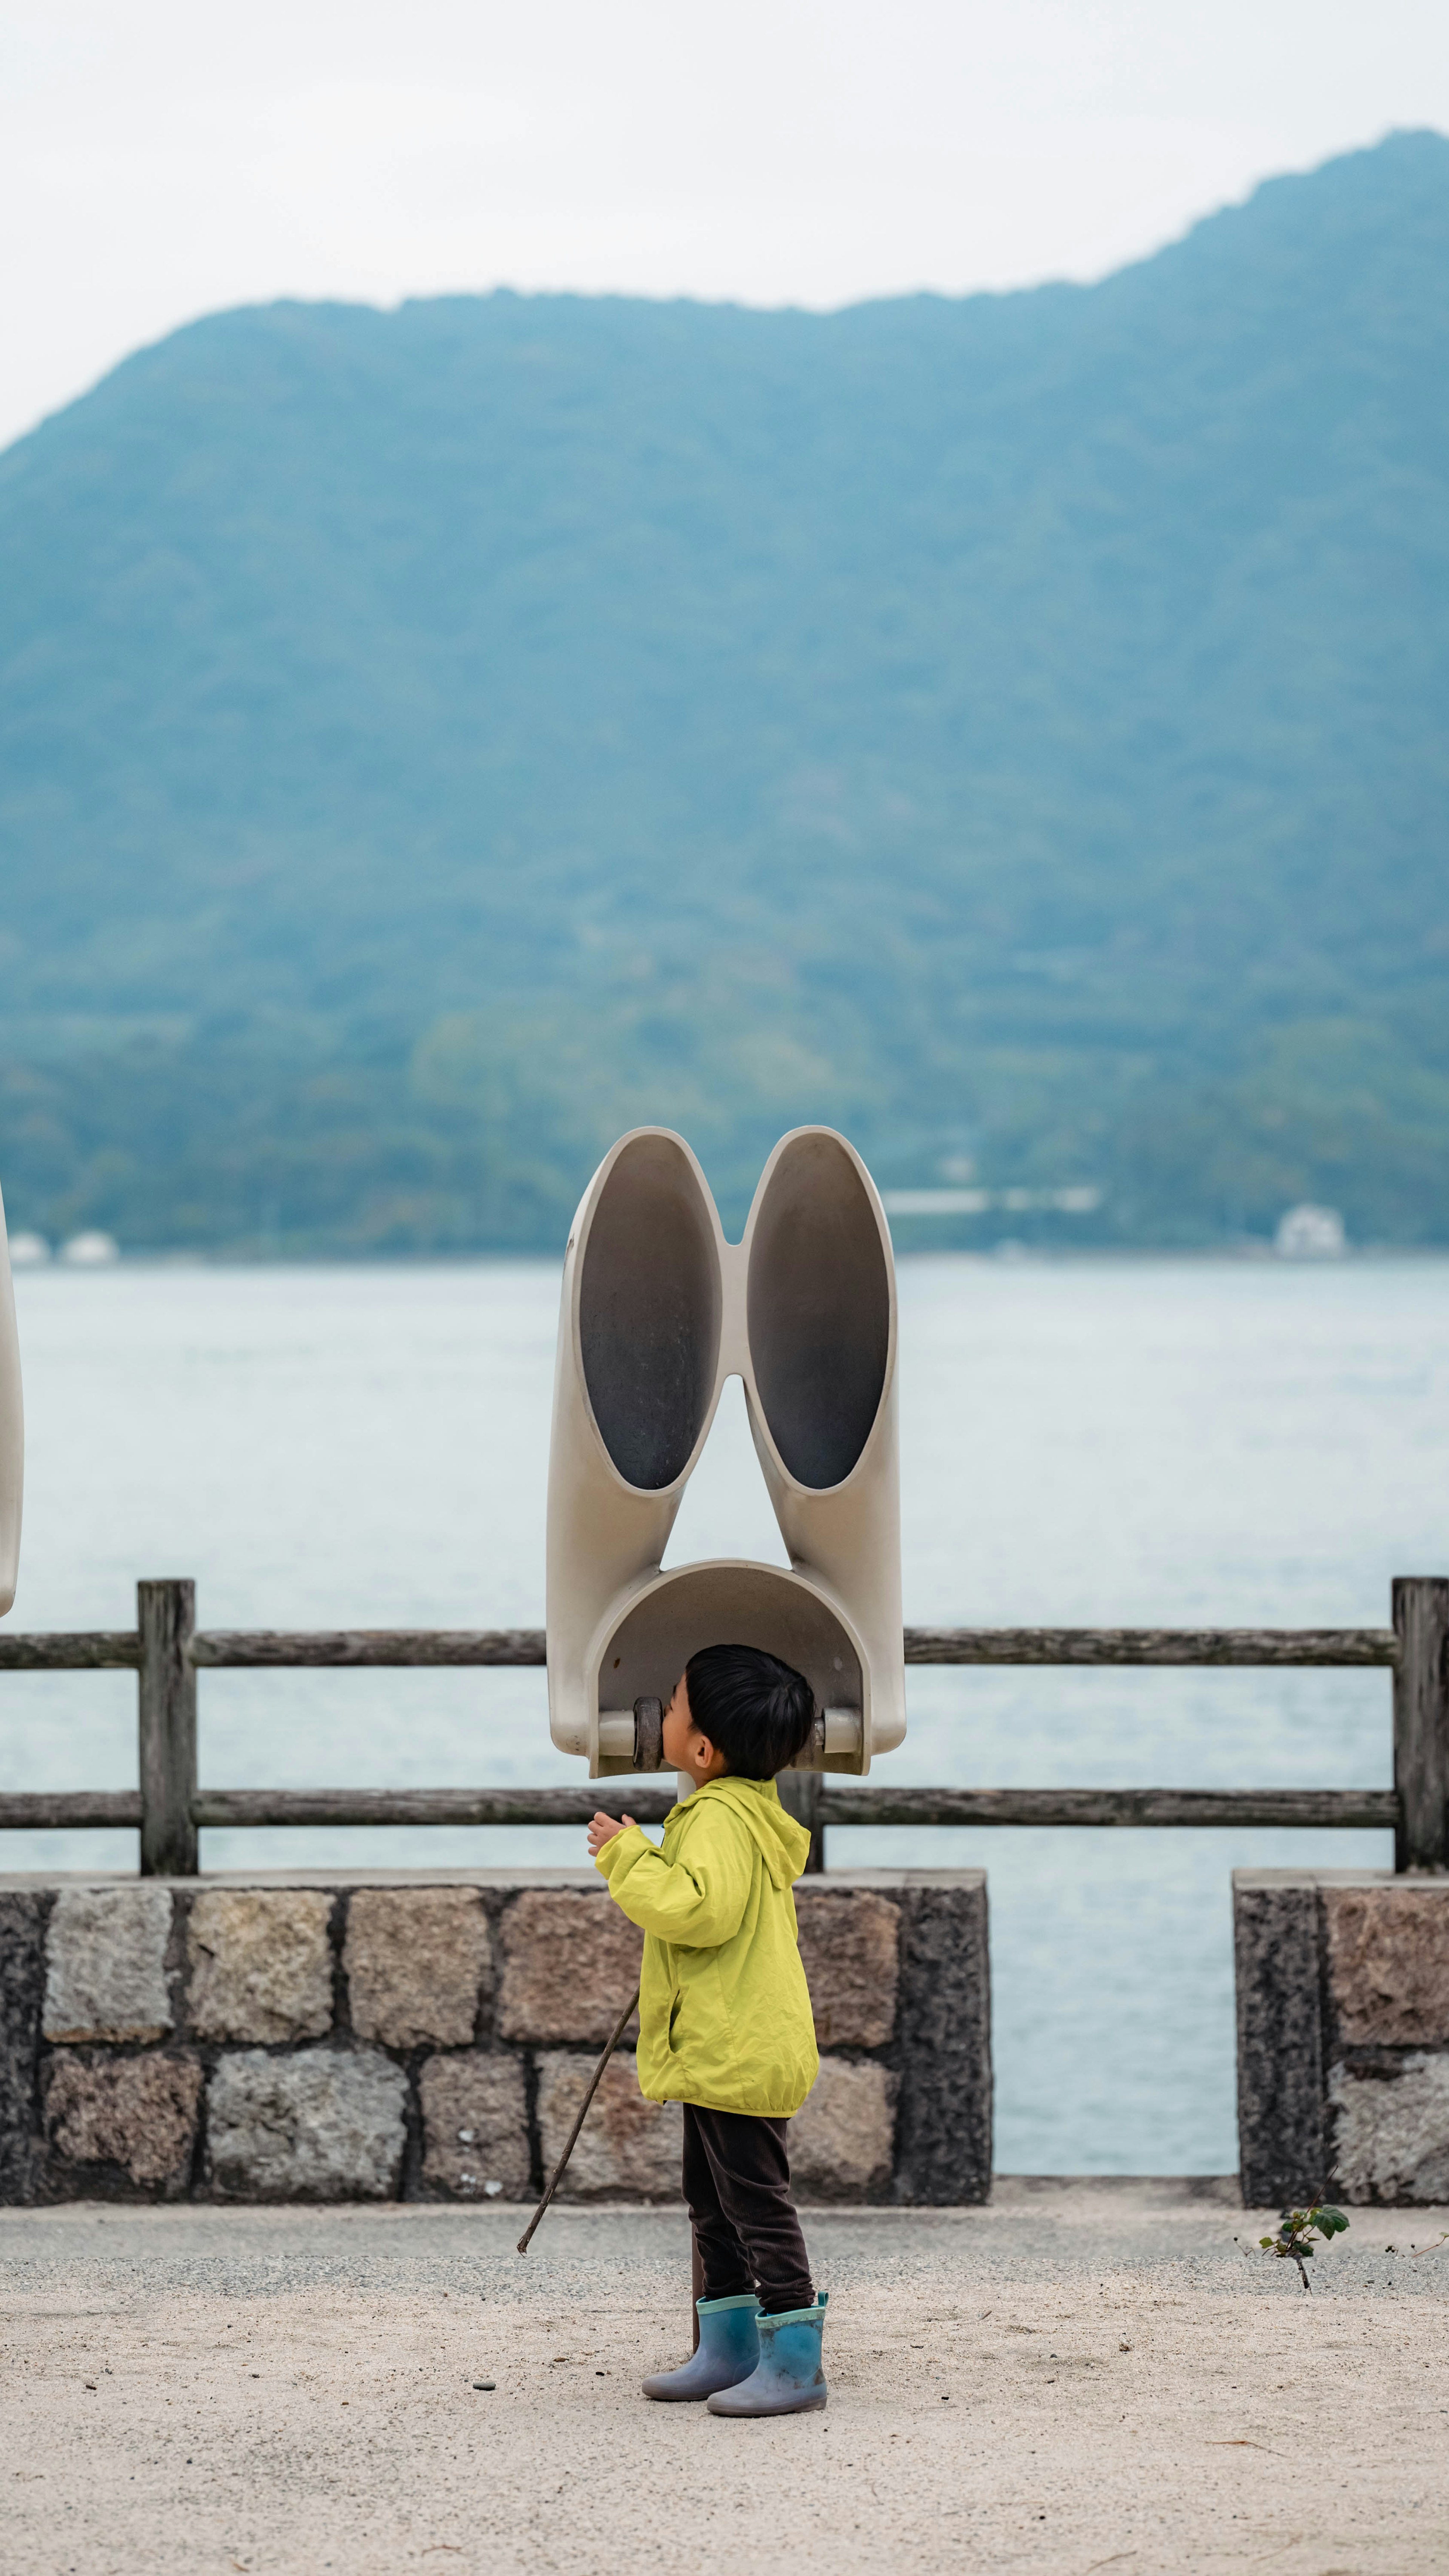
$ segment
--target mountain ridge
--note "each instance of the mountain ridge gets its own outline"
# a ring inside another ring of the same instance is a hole
[[[611,298],[453,297],[376,310],[286,303],[204,318],[142,353],[0,457],[0,832],[8,893],[0,956],[0,1166],[14,1223],[107,1224],[129,1241],[367,1249],[554,1242],[600,1144],[638,1116],[686,1126],[731,1200],[778,1128],[817,1115],[848,1125],[889,1181],[918,1185],[969,1161],[990,1182],[1091,1180],[1106,1196],[1090,1226],[1040,1219],[1060,1239],[1208,1241],[1269,1228],[1289,1198],[1329,1195],[1360,1235],[1449,1240],[1449,894],[1445,884],[1449,343],[1435,286],[1449,245],[1449,143],[1413,134],[1263,189],[1110,279],[995,296],[882,300],[823,315]]]

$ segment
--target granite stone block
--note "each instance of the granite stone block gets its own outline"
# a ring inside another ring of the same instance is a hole
[[[0,2204],[25,2204],[34,2194],[37,2152],[35,2088],[45,1974],[45,1914],[48,1900],[40,1892],[0,1892]]]
[[[465,1887],[363,1890],[351,1896],[344,1947],[353,2029],[361,2037],[403,2050],[428,2042],[460,2047],[474,2040],[481,1998],[491,1990],[491,1944],[487,1917],[477,1890]]]
[[[498,2029],[504,2039],[523,2042],[601,2044],[607,2039],[640,1976],[644,1936],[611,1901],[601,1882],[598,1891],[524,1890],[504,1912],[500,1928],[503,1965],[499,1992]]]
[[[531,2168],[524,2069],[521,2060],[503,2052],[430,2057],[423,2067],[419,2084],[424,2130],[423,2180],[425,2187],[461,2197],[522,2199],[528,2195]]]
[[[881,2047],[891,2039],[895,2022],[899,1969],[901,1915],[899,1905],[866,1890],[828,1894],[796,1886],[800,1949],[810,1991],[818,2045],[823,2049],[842,2046]]]
[[[1418,2053],[1405,2056],[1397,2072],[1368,2072],[1341,2063],[1333,2068],[1329,2086],[1334,2135],[1334,2192],[1349,2204],[1443,2203],[1449,2200],[1449,2055]]]
[[[155,2041],[171,2030],[173,2017],[166,1970],[166,1950],[171,1925],[172,1897],[165,1886],[144,1882],[116,1887],[62,1889],[56,1897],[48,1925],[44,2034],[57,2041]]]
[[[184,2187],[189,2175],[202,2082],[200,2062],[186,2054],[149,2053],[138,2057],[91,2060],[60,2052],[51,2061],[44,2108],[53,2154],[72,2165],[119,2165],[137,2188]]]
[[[333,1898],[320,1890],[211,1889],[196,1896],[188,1925],[189,2021],[198,2038],[280,2043],[324,2035],[332,2025],[333,1963],[327,1933]]]
[[[676,2199],[681,2194],[682,2114],[678,2104],[655,2104],[640,2095],[633,2056],[618,2054],[611,2060],[589,2112],[558,2194],[563,2199]],[[592,2072],[591,2058],[558,2052],[539,2059],[537,2109],[545,2174],[550,2172],[562,2150]]]
[[[1267,1873],[1239,1872],[1233,1875],[1240,2173],[1245,2206],[1278,2209],[1323,2191],[1329,2178],[1325,2119],[1318,1892],[1311,1880],[1275,1881]]]
[[[886,2190],[892,2176],[896,2076],[878,2061],[850,2061],[826,2056],[808,2099],[790,2122],[787,2136],[793,2185],[805,2197],[863,2201]]]
[[[1331,1887],[1324,1890],[1330,1982],[1339,2039],[1347,2045],[1441,2046],[1449,2042],[1449,1883],[1430,1881],[1397,1886]]]
[[[222,2059],[211,2076],[207,2102],[208,2168],[217,2197],[249,2201],[379,2199],[397,2194],[405,2142],[406,2076],[392,2061],[373,2051],[308,2050],[288,2058],[245,2049]]]
[[[986,1873],[970,1870],[933,1882],[904,1886],[898,1899],[902,1917],[899,1998],[892,2061],[899,2073],[893,2197],[906,2204],[953,2205],[986,2202],[991,2188],[993,2091],[990,2032],[990,1975]]]

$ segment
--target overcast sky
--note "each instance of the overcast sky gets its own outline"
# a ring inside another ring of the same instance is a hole
[[[505,284],[826,305],[926,286],[952,291],[1106,272],[1277,170],[1302,168],[1403,125],[1449,126],[1449,0],[694,0],[184,0],[6,0],[0,22],[1,444],[76,394],[130,349],[209,309],[282,295],[377,300]]]

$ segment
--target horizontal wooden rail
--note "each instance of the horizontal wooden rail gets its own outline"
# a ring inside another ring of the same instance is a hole
[[[819,1804],[822,1825],[1068,1826],[1395,1829],[1402,1804],[1395,1790],[1274,1789],[1235,1791],[1146,1788],[976,1789],[855,1786],[827,1779]]]
[[[190,1644],[191,1661],[201,1669],[412,1667],[543,1667],[546,1662],[546,1632],[541,1629],[472,1631],[470,1630],[354,1630],[287,1632],[256,1630],[195,1632]]]
[[[816,1826],[1029,1826],[1291,1828],[1394,1830],[1401,1820],[1401,1799],[1392,1789],[1272,1789],[1240,1791],[1162,1789],[984,1789],[878,1786],[826,1776],[813,1812]],[[360,1826],[581,1826],[599,1809],[630,1813],[639,1823],[660,1824],[676,1802],[675,1788],[607,1780],[560,1788],[233,1790],[199,1790],[190,1803],[190,1822],[197,1828]],[[0,1793],[0,1829],[139,1827],[143,1816],[138,1793]]]
[[[815,1809],[817,1826],[1030,1825],[1296,1827],[1393,1830],[1400,1818],[1400,1800],[1393,1790],[976,1789],[880,1786],[825,1775]],[[639,1823],[661,1823],[676,1803],[676,1788],[606,1780],[555,1789],[236,1791],[200,1791],[192,1805],[198,1826],[365,1825],[585,1825],[597,1810],[630,1814]]]
[[[1274,1630],[1236,1629],[1017,1629],[915,1628],[905,1630],[905,1661],[917,1665],[1341,1667],[1391,1667],[1398,1661],[1398,1640],[1394,1629]]]
[[[556,1788],[504,1788],[416,1790],[355,1789],[289,1791],[243,1790],[199,1790],[191,1811],[198,1825],[209,1827],[303,1825],[586,1825],[602,1804],[615,1815],[625,1810],[640,1823],[661,1823],[678,1801],[672,1774],[666,1788],[631,1784],[624,1794],[617,1780],[588,1782]]]
[[[139,1669],[142,1650],[138,1631],[102,1632],[43,1632],[0,1636],[0,1670],[22,1671]]]
[[[916,1628],[904,1631],[905,1661],[917,1666],[1393,1667],[1399,1660],[1399,1642],[1394,1629],[1264,1630]],[[188,1658],[198,1669],[543,1667],[547,1642],[542,1629],[484,1630],[195,1631],[187,1643]],[[45,1632],[0,1637],[0,1670],[137,1669],[142,1657],[137,1632]]]
[[[139,1791],[105,1792],[0,1791],[0,1828],[15,1830],[57,1830],[141,1827],[144,1807]]]

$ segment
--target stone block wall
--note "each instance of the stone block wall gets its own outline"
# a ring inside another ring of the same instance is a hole
[[[1240,2152],[1244,2198],[1249,2206],[1277,2207],[1323,2191],[1349,2204],[1408,2205],[1449,2201],[1449,1878],[1338,1870],[1247,1870],[1234,1873]]]
[[[596,2056],[637,1976],[642,1942],[591,1871],[530,1873],[300,1874],[175,1881],[112,1878],[0,1881],[0,2202],[45,2202],[69,2197],[217,2201],[530,2198],[559,2154]],[[991,2176],[989,1969],[984,1872],[840,1874],[797,1889],[801,1941],[823,2058],[819,2081],[792,2127],[792,2161],[802,2197],[940,2204],[985,2200]],[[680,2111],[641,2099],[628,2045],[610,2066],[570,2166],[563,2197],[665,2199],[678,2196]]]

